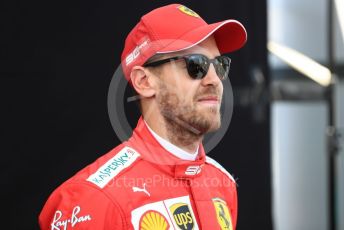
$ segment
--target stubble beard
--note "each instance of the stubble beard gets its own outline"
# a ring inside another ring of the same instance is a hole
[[[177,145],[186,146],[190,146],[196,141],[201,140],[206,133],[217,130],[221,125],[221,114],[219,110],[219,106],[212,106],[204,108],[200,108],[201,106],[197,104],[197,99],[203,95],[216,95],[220,96],[218,90],[214,87],[210,87],[196,94],[193,99],[193,103],[186,104],[181,96],[179,96],[165,85],[161,82],[159,93],[156,97],[160,112],[165,122],[166,128],[168,130],[167,134],[170,142]]]

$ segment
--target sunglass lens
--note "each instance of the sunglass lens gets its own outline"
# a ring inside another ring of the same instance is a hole
[[[224,56],[220,56],[215,59],[215,63],[214,64],[217,75],[221,78],[219,79],[224,79],[228,77],[230,66],[230,59],[228,57]]]
[[[186,58],[187,69],[189,74],[192,78],[197,79],[203,78],[206,74],[208,70],[209,66],[209,62],[207,58],[205,56],[199,55],[191,55]]]

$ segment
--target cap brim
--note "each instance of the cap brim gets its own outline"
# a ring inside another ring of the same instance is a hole
[[[200,43],[208,38],[209,36],[214,35],[218,48],[221,54],[226,53],[232,52],[241,48],[245,43],[247,39],[247,34],[245,29],[243,25],[239,22],[235,20],[227,20],[221,22],[205,25],[189,32],[185,34],[176,40],[175,38],[172,42],[164,41],[163,49],[160,49],[158,53],[168,53],[180,51],[188,49]]]

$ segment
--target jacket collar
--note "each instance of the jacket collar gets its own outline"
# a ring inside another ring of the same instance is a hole
[[[197,150],[192,154],[187,152],[184,150],[173,144],[161,137],[151,129],[147,123],[147,122],[144,121],[147,128],[151,133],[152,135],[160,144],[166,150],[175,156],[181,159],[186,160],[190,160],[194,161],[198,156],[198,150],[199,146],[197,146]]]
[[[198,158],[194,161],[189,161],[180,159],[175,156],[166,150],[155,138],[149,130],[142,117],[141,116],[135,129],[134,129],[132,137],[128,140],[127,144],[131,146],[138,151],[143,159],[159,167],[159,169],[163,170],[176,178],[183,179],[190,179],[199,176],[202,172],[202,168],[205,162],[205,154],[204,149],[202,144],[200,144],[198,152]]]

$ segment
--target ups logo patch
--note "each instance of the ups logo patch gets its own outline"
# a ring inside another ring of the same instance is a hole
[[[170,206],[170,210],[173,216],[173,218],[179,229],[184,230],[190,230],[194,229],[195,222],[189,208],[188,204],[184,203],[177,203]]]

